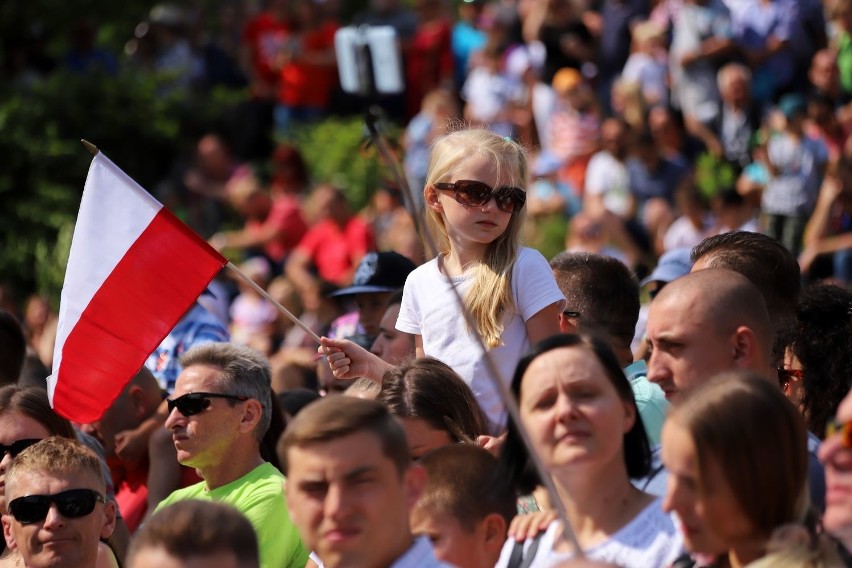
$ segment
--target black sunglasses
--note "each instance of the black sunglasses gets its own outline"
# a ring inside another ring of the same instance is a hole
[[[218,393],[196,392],[186,394],[174,399],[167,399],[168,410],[169,414],[176,408],[182,415],[187,417],[201,413],[211,405],[210,398],[222,398],[240,401],[246,401],[250,397]]]
[[[0,460],[7,452],[13,459],[24,450],[42,440],[40,439],[20,439],[8,445],[0,444]]]
[[[20,524],[29,524],[42,521],[46,518],[52,503],[56,504],[58,512],[65,518],[79,518],[91,514],[97,502],[106,503],[105,498],[96,491],[89,489],[72,489],[51,495],[31,495],[17,498],[11,501],[8,506],[9,512]]]
[[[525,204],[526,192],[518,187],[504,186],[493,189],[488,185],[482,182],[470,180],[459,180],[452,183],[435,183],[434,187],[440,190],[454,191],[454,199],[463,206],[479,207],[484,206],[493,196],[498,208],[504,212],[512,214],[521,210]]]

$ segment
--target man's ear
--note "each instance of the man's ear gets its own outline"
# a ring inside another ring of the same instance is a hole
[[[137,385],[131,385],[128,389],[127,395],[132,407],[132,411],[135,419],[141,421],[148,417],[150,409],[146,406],[143,390]]]
[[[739,326],[731,336],[731,341],[733,353],[733,360],[737,369],[748,369],[752,368],[757,350],[756,338],[753,331],[749,328],[745,326]]]
[[[2,520],[3,534],[6,544],[6,545],[9,550],[13,550],[17,549],[17,546],[13,536],[11,533],[11,524],[13,520],[10,514],[4,514],[0,519]]]
[[[262,416],[263,408],[259,401],[252,399],[248,399],[244,404],[244,410],[239,427],[241,433],[253,432],[256,426],[260,421]]]
[[[405,473],[403,481],[405,485],[406,501],[409,511],[414,506],[422,494],[426,484],[427,476],[425,469],[420,465],[416,464],[412,464]]]
[[[104,505],[104,523],[101,530],[100,539],[108,539],[112,534],[115,528],[116,522],[116,504],[112,501],[108,500]]]

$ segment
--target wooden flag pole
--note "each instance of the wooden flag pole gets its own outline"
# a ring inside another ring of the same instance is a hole
[[[95,145],[88,141],[84,139],[81,139],[81,142],[84,147],[94,156],[98,154],[99,150]]]
[[[282,305],[231,262],[229,261],[225,266],[231,270],[245,282],[261,295],[272,303],[278,310],[309,335],[319,346],[321,343],[320,337],[296,316]]]

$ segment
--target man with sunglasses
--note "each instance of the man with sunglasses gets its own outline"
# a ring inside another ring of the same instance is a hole
[[[284,505],[284,476],[261,456],[260,446],[272,420],[272,407],[269,363],[261,354],[247,347],[226,343],[210,343],[193,348],[181,357],[182,371],[177,380],[173,396],[167,401],[169,413],[165,426],[170,430],[180,464],[196,469],[204,481],[176,491],[159,504],[158,511],[175,502],[190,499],[225,502],[240,510],[252,523],[258,538],[262,568],[304,567],[308,555]]]
[[[26,566],[36,568],[60,566],[64,568],[90,568],[96,565],[100,539],[110,537],[116,521],[115,504],[105,499],[105,484],[99,459],[93,451],[70,438],[52,437],[38,442],[20,453],[16,458],[6,476],[6,496],[7,514],[2,517],[4,536],[9,548],[20,554]]]

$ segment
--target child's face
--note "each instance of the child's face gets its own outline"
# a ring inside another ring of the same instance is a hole
[[[385,292],[377,293],[364,293],[355,295],[355,300],[359,313],[359,322],[368,336],[375,337],[379,331],[379,324],[387,306],[387,301],[391,293]]]
[[[456,518],[446,513],[435,511],[428,507],[415,506],[411,513],[411,526],[413,534],[423,534],[430,538],[436,557],[441,561],[462,568],[490,568],[494,566],[499,557],[500,548],[496,549],[496,554],[492,551],[492,547],[488,546],[489,540],[486,536],[485,520],[479,521],[472,531],[466,530]],[[500,540],[501,546],[505,539],[504,535]]]
[[[454,190],[440,190],[429,187],[427,193],[427,204],[434,211],[442,216],[452,247],[461,247],[476,254],[483,253],[488,246],[502,235],[508,227],[513,215],[498,208],[493,197],[482,206],[466,206],[456,201]],[[470,180],[482,182],[493,188],[500,186],[516,185],[514,177],[508,168],[495,169],[493,159],[487,156],[474,155],[463,162],[455,169],[450,179],[440,181],[453,182],[460,180]]]

